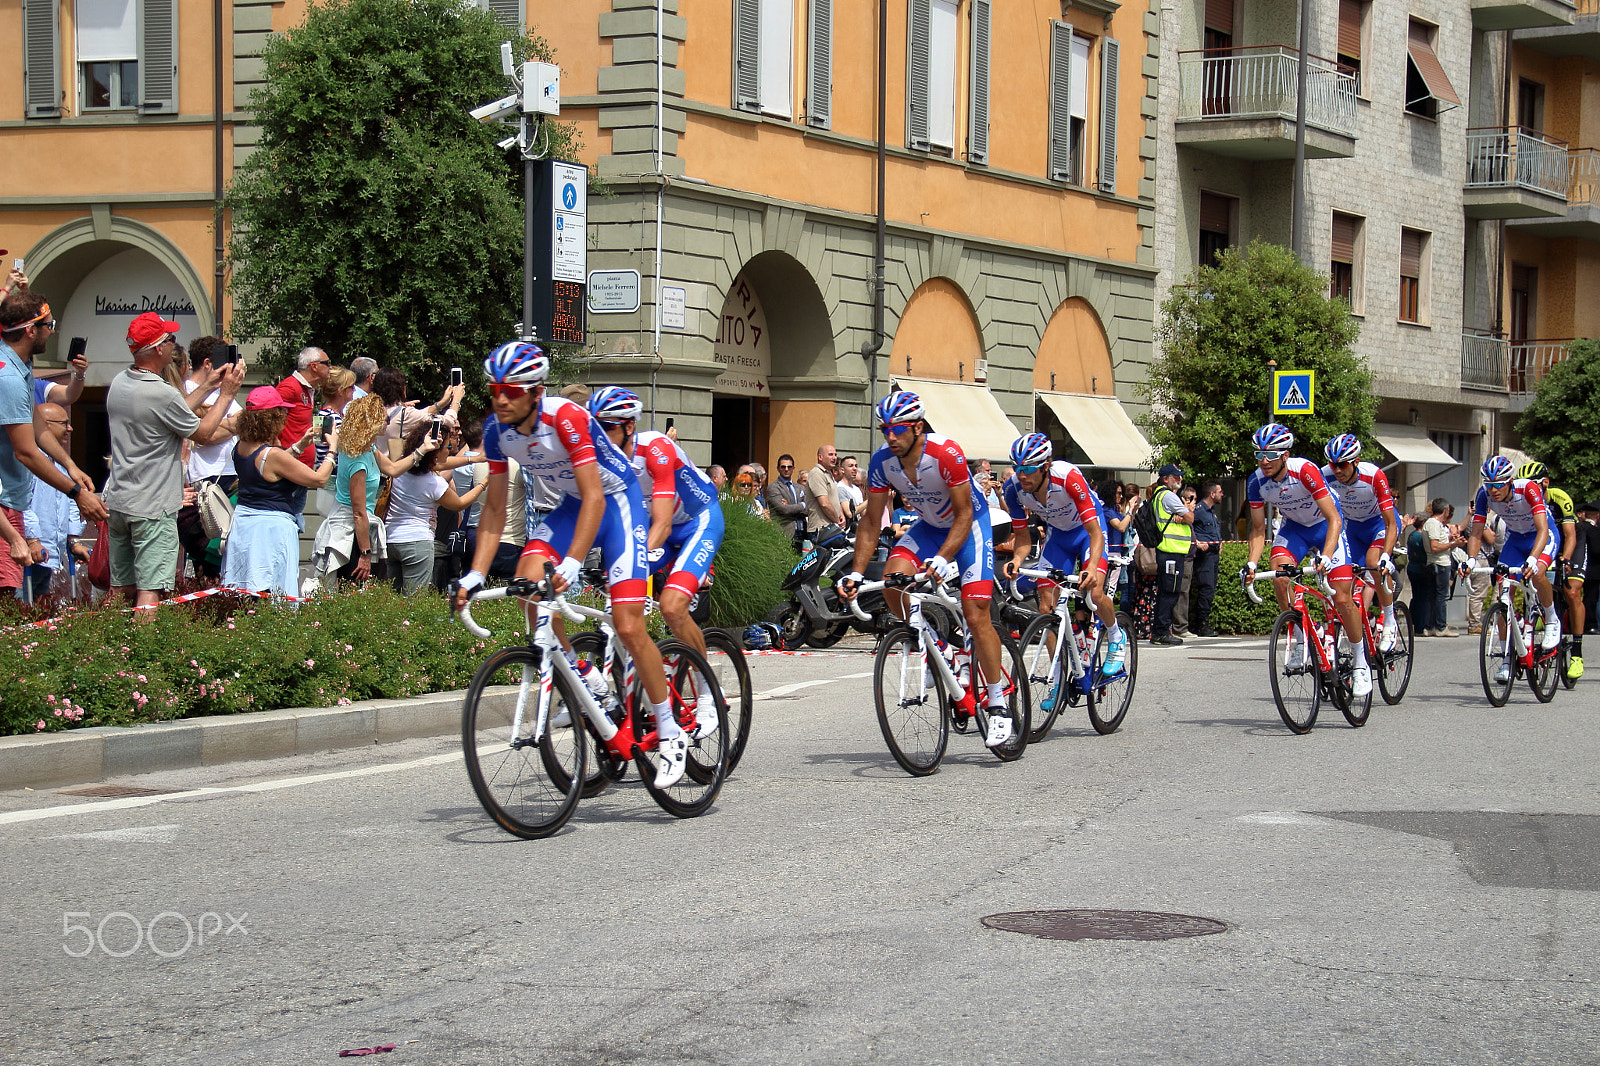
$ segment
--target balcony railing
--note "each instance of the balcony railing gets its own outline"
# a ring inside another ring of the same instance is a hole
[[[1465,386],[1504,392],[1508,390],[1507,357],[1507,343],[1505,339],[1482,333],[1466,332],[1463,336],[1461,383]]]
[[[1178,120],[1270,118],[1296,119],[1299,50],[1277,45],[1179,52],[1181,101]],[[1313,56],[1308,58],[1306,110],[1307,124],[1352,138],[1356,131],[1356,79],[1354,73],[1329,60]]]
[[[1594,148],[1570,149],[1568,155],[1568,179],[1567,196],[1569,207],[1586,207],[1600,204],[1600,151]],[[1595,4],[1600,4],[1600,0],[1592,0]]]
[[[1508,344],[1507,348],[1508,366],[1508,389],[1513,396],[1531,395],[1536,392],[1539,384],[1552,367],[1568,357],[1571,340],[1527,340]]]
[[[1467,188],[1492,188],[1519,187],[1565,198],[1569,184],[1569,162],[1566,142],[1520,127],[1505,128],[1476,128],[1467,130]]]

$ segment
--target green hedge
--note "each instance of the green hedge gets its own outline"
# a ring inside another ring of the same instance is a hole
[[[798,560],[788,533],[768,519],[752,515],[744,503],[724,497],[722,504],[725,526],[724,540],[715,560],[715,580],[710,590],[710,625],[717,627],[742,628],[765,617],[786,595],[779,587]]]
[[[1210,624],[1220,634],[1267,634],[1279,612],[1270,582],[1259,583],[1256,588],[1265,602],[1259,606],[1251,603],[1245,595],[1237,574],[1248,558],[1247,546],[1241,543],[1225,543],[1221,546],[1218,575],[1218,582]]]

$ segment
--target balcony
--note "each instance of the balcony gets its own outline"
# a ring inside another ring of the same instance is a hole
[[[1549,218],[1567,214],[1568,152],[1565,142],[1521,127],[1468,129],[1467,134],[1467,172],[1464,193],[1464,209],[1467,216],[1482,219]]]
[[[1567,0],[1470,0],[1474,28],[1480,30],[1498,30],[1572,26],[1576,13],[1575,5]]]
[[[1516,43],[1553,56],[1576,56],[1600,62],[1600,0],[1576,0],[1575,15],[1570,25],[1518,30],[1514,39]]]
[[[1546,239],[1570,237],[1600,242],[1600,149],[1580,148],[1567,151],[1567,208],[1564,215],[1557,217],[1514,219],[1507,222],[1520,232]]]
[[[1176,126],[1176,143],[1215,154],[1252,160],[1287,159],[1294,157],[1297,87],[1300,53],[1283,45],[1179,52],[1181,98]],[[1354,153],[1356,125],[1356,81],[1354,72],[1314,55],[1307,60],[1306,158],[1350,158]]]
[[[1568,357],[1571,340],[1527,340],[1507,344],[1508,389],[1510,396],[1510,411],[1524,411],[1536,394],[1539,384],[1552,367]]]
[[[1503,393],[1508,392],[1507,343],[1505,339],[1487,334],[1469,331],[1463,334],[1461,387]]]

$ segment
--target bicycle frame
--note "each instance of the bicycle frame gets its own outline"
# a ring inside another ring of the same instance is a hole
[[[1333,593],[1325,575],[1317,573],[1314,567],[1290,564],[1268,571],[1257,571],[1246,585],[1247,597],[1257,604],[1264,602],[1253,586],[1256,581],[1287,577],[1292,580],[1288,609],[1300,615],[1301,629],[1314,647],[1319,674],[1332,675],[1336,666],[1329,656],[1323,638],[1325,628],[1331,626],[1335,641],[1343,628],[1343,622],[1332,601]],[[1324,620],[1320,626],[1311,616],[1307,598],[1318,600],[1323,608]],[[1300,577],[1317,574],[1318,588],[1307,586]]]
[[[1559,655],[1561,645],[1537,655],[1535,646],[1525,638],[1525,624],[1532,616],[1528,611],[1529,604],[1539,605],[1538,592],[1530,576],[1519,575],[1515,581],[1507,581],[1515,571],[1497,563],[1494,567],[1473,567],[1471,573],[1492,574],[1495,584],[1494,600],[1506,607],[1508,632],[1506,636],[1517,663],[1526,670],[1530,670],[1541,660]],[[1518,586],[1522,589],[1524,610],[1518,611],[1515,605],[1513,593]]]
[[[1073,624],[1075,611],[1085,610],[1092,620],[1087,632],[1092,641],[1094,624],[1103,625],[1077,586],[1080,575],[1066,573],[1057,569],[1036,569],[1020,569],[1017,575],[1037,580],[1050,580],[1061,586],[1061,593],[1052,613],[1060,623],[1058,634],[1073,633],[1073,639],[1061,641],[1061,646],[1052,657],[1047,691],[1053,690],[1060,676],[1064,646],[1067,659],[1068,677],[1083,691],[1087,692],[1091,686],[1086,683],[1087,669],[1078,637],[1078,628]]]
[[[859,595],[887,588],[899,588],[907,604],[907,623],[918,633],[920,665],[924,670],[931,661],[941,687],[956,711],[973,714],[977,707],[975,680],[978,668],[973,652],[972,636],[965,621],[960,602],[951,596],[943,584],[937,585],[932,591],[917,592],[910,586],[927,583],[925,575],[893,575],[881,581],[864,583],[859,586],[857,596],[849,601],[851,612],[864,621],[871,622],[871,617],[859,608]],[[968,662],[969,687],[963,688],[953,669],[942,654],[929,654],[930,647],[936,647],[937,633],[923,616],[922,606],[923,600],[931,600],[949,609],[961,628],[964,652]]]

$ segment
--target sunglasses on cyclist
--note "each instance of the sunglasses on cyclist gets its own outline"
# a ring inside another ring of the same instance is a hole
[[[1036,464],[1032,465],[1020,465],[1016,467],[1016,472],[1019,474],[1031,475],[1045,469],[1045,464]]]
[[[891,425],[881,425],[879,428],[880,433],[887,438],[902,435],[910,431],[915,427],[911,424],[893,424]]]
[[[1284,457],[1287,453],[1283,451],[1273,450],[1255,450],[1254,457],[1257,462],[1269,461],[1275,461]]]
[[[530,386],[520,384],[504,383],[489,383],[489,390],[492,396],[503,396],[509,399],[516,399],[528,394],[531,390]]]

